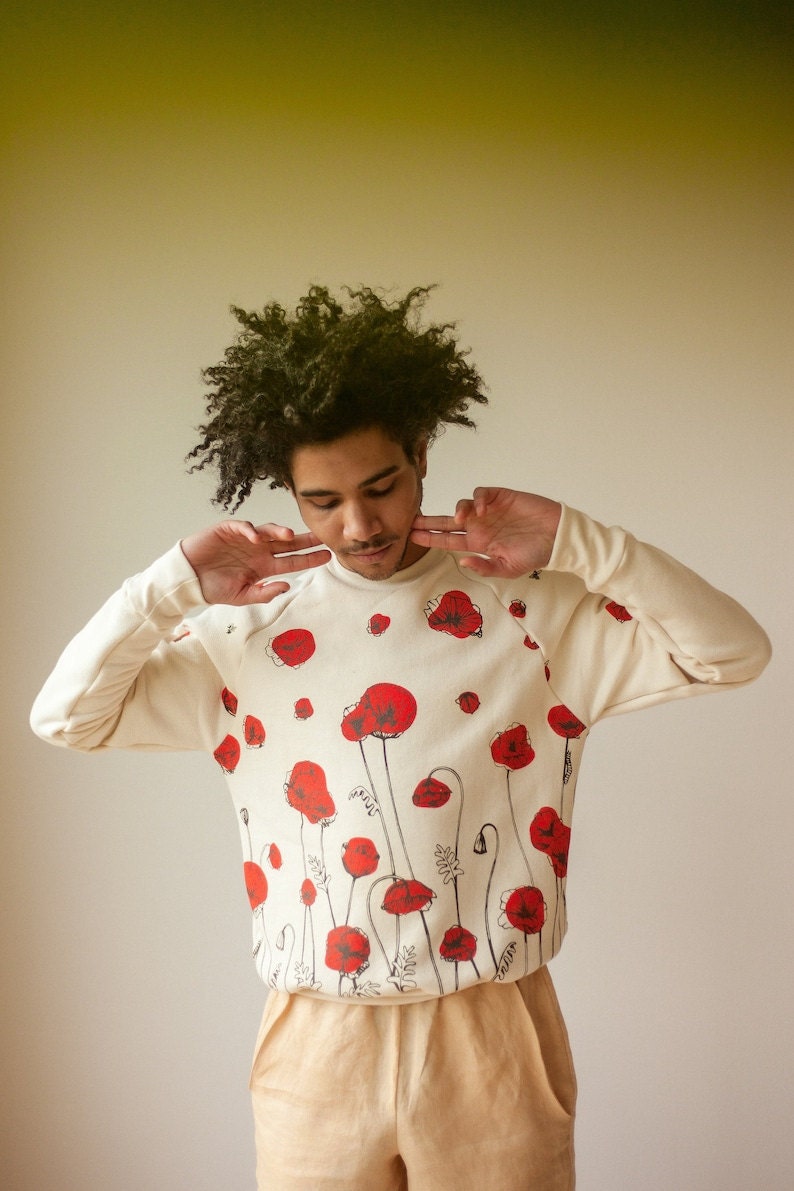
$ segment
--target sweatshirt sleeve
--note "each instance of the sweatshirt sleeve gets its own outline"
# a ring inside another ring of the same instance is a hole
[[[766,633],[741,605],[664,552],[638,540],[621,528],[607,528],[578,511],[565,507],[548,570],[579,578],[587,592],[567,607],[565,625],[559,625],[549,656],[552,683],[556,678],[572,709],[589,724],[600,718],[671,699],[745,685],[759,675],[772,655]]]
[[[197,577],[177,545],[145,571],[127,580],[68,645],[34,703],[30,722],[35,733],[50,743],[87,752],[108,748],[130,748],[163,750],[202,749],[210,739],[222,681],[202,646],[186,624],[178,631],[186,615],[205,606]]]

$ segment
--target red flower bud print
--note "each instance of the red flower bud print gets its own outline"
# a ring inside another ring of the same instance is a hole
[[[343,865],[348,874],[355,878],[370,875],[376,871],[380,857],[375,845],[371,839],[364,837],[354,837],[342,845],[342,859]]]
[[[610,614],[613,618],[619,622],[627,622],[633,620],[632,616],[625,607],[611,600],[605,606],[605,611]]]
[[[268,647],[269,654],[278,665],[283,664],[293,668],[300,666],[314,654],[316,646],[313,634],[307,629],[296,628],[284,632],[273,638]]]
[[[449,962],[471,962],[476,955],[477,943],[476,937],[465,928],[459,925],[453,925],[445,933],[439,948],[439,952],[443,959]]]
[[[348,976],[356,976],[368,966],[370,953],[370,944],[367,936],[360,928],[344,925],[333,928],[327,935],[325,963],[328,968]]]
[[[229,774],[233,773],[239,761],[241,752],[240,745],[238,741],[231,735],[227,735],[221,743],[214,751],[213,755],[215,759],[224,771]]]
[[[426,607],[425,612],[429,627],[434,630],[445,633],[459,639],[482,635],[482,617],[479,609],[466,593],[456,590],[450,590],[440,597],[430,601]]]
[[[244,736],[247,747],[252,748],[260,748],[264,744],[266,736],[265,730],[261,721],[256,716],[248,715],[244,721]]]
[[[367,631],[372,635],[377,637],[386,632],[390,624],[390,617],[379,613],[373,615],[370,619],[367,626]]]
[[[556,811],[550,807],[542,807],[534,817],[530,827],[530,838],[534,847],[548,856],[555,875],[561,879],[567,875],[568,859],[570,846],[571,828],[562,821]]]
[[[322,767],[310,761],[303,760],[296,763],[285,786],[285,791],[288,804],[300,812],[312,824],[331,822],[336,813],[334,801],[327,788],[326,775]]]
[[[341,727],[343,735],[346,739],[357,742],[370,735],[383,740],[398,737],[411,726],[416,716],[417,706],[413,695],[404,687],[390,683],[381,683],[368,687],[357,704],[346,710]]]
[[[508,924],[527,935],[540,933],[545,921],[545,903],[540,889],[534,886],[524,886],[506,892],[502,899],[502,909],[505,922],[500,917],[500,923],[504,926]]]
[[[460,694],[456,700],[456,702],[462,711],[467,714],[472,714],[477,711],[480,705],[480,700],[477,694],[471,691],[465,691]]]
[[[308,698],[300,698],[295,702],[294,709],[295,718],[299,720],[305,720],[311,717],[314,713],[313,705]]]
[[[268,859],[272,868],[276,870],[280,869],[282,865],[282,856],[279,848],[275,843],[269,844],[268,853]]]
[[[531,650],[536,650],[540,647],[537,642],[535,642],[528,634],[524,636],[523,645],[527,648]]]
[[[268,883],[264,872],[259,865],[251,861],[245,861],[244,866],[244,878],[246,890],[252,910],[256,910],[266,900],[268,892]]]
[[[452,792],[450,786],[434,777],[427,777],[418,783],[413,793],[412,801],[415,806],[427,808],[439,808],[443,806],[449,801]]]
[[[313,882],[307,878],[302,882],[300,894],[300,899],[303,904],[307,906],[313,905],[316,899],[316,888]]]
[[[587,730],[585,724],[580,720],[564,705],[558,705],[551,708],[548,714],[547,719],[550,726],[557,735],[567,739],[576,739]]]
[[[228,713],[232,716],[236,716],[238,705],[238,699],[228,688],[224,687],[221,693],[221,698],[223,705]]]
[[[509,605],[509,611],[511,615],[518,619],[523,619],[526,615],[526,603],[520,599],[513,599]]]
[[[534,760],[535,754],[528,736],[527,728],[521,724],[514,724],[498,734],[491,742],[491,752],[494,762],[512,771],[524,768]]]

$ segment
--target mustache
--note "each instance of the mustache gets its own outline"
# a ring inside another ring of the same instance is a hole
[[[356,546],[346,549],[343,553],[347,556],[353,556],[366,554],[375,552],[382,549],[399,539],[395,536],[383,538],[376,538],[364,543],[357,543]]]

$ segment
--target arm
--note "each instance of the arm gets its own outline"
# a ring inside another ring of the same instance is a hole
[[[211,602],[237,604],[266,603],[289,588],[278,576],[327,561],[326,550],[300,555],[290,552],[314,546],[317,540],[274,525],[256,528],[243,522],[226,522],[186,539],[116,592],[67,647],[36,700],[31,715],[32,730],[49,742],[85,751],[114,747],[165,749],[203,748],[211,737],[213,720],[223,682],[200,644],[189,634],[173,636],[185,616]]]
[[[461,564],[486,576],[510,578],[538,568],[577,577],[586,592],[564,601],[552,600],[544,616],[552,627],[543,647],[552,662],[552,679],[564,680],[574,709],[590,723],[602,716],[689,693],[748,683],[762,671],[770,656],[770,646],[764,631],[741,606],[670,556],[636,539],[622,529],[604,527],[583,514],[529,494],[499,489],[476,489],[473,500],[459,502],[455,518],[419,518],[414,539],[446,549],[475,550],[486,556],[461,560]],[[607,613],[608,604],[625,606],[629,618],[621,623]]]

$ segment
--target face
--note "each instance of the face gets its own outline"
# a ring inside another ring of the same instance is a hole
[[[414,461],[409,460],[402,446],[391,439],[378,427],[353,432],[331,442],[296,448],[292,458],[292,489],[305,525],[333,552],[345,568],[372,580],[382,580],[414,562],[427,551],[409,541],[410,530],[421,504],[423,479],[426,473],[426,443],[420,444]]]

